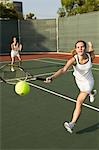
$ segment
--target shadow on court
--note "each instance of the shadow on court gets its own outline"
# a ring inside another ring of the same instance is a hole
[[[99,128],[99,123],[97,123],[93,125],[81,130],[77,131],[76,134],[83,134],[88,132],[92,132],[98,130]]]

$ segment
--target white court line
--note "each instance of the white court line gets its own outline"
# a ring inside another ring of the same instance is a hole
[[[99,71],[99,69],[98,68],[94,68],[93,66],[92,70]]]
[[[39,60],[34,60],[37,61],[47,63],[54,64],[56,64],[59,65],[57,64],[61,65],[65,65],[65,62],[63,63],[53,61],[49,61],[42,59],[37,59]]]
[[[38,62],[51,63],[51,64],[57,64],[58,65],[59,64],[59,65],[65,65],[66,62],[63,63],[60,63],[60,62],[55,62],[55,61],[48,61],[43,59],[43,58],[40,58],[40,59],[31,59],[31,60],[29,60],[29,61],[38,61]],[[94,67],[92,69],[96,71],[99,71],[99,69]],[[4,63],[9,61],[5,61],[5,62],[0,62],[0,63]],[[53,59],[53,60],[59,60],[59,59]],[[25,62],[25,61],[28,61],[28,60],[22,61]],[[98,65],[98,64],[95,64],[95,65]],[[51,58],[52,59],[52,58]],[[63,61],[63,60],[62,60]]]
[[[65,65],[65,62],[63,63],[58,62],[50,61],[39,59],[34,61],[37,61],[47,63],[54,64],[56,64],[59,65],[57,64],[61,65]],[[99,69],[94,67],[92,69],[96,71],[99,71]]]
[[[47,59],[52,60],[64,61],[65,64],[67,60],[68,59],[63,59],[51,58],[41,58],[38,60],[43,60]],[[98,66],[99,64],[93,63],[93,64]]]
[[[47,72],[45,73],[37,74],[33,75],[32,74],[30,75],[29,74],[28,78],[31,77],[31,75],[33,76],[32,78],[28,79],[26,79],[26,81],[30,81],[34,80],[32,81],[37,80],[33,78],[44,76],[49,76],[55,73],[56,72]],[[18,81],[23,79],[24,81],[26,77],[25,76],[23,77],[18,78],[6,79],[7,82],[18,80]],[[66,72],[71,72],[73,70],[71,69],[70,69]],[[1,83],[4,81],[0,80],[0,84]],[[0,67],[0,69],[1,69],[1,68]]]
[[[55,92],[44,88],[34,84],[30,83],[29,82],[30,85],[36,88],[44,91],[57,96],[62,98],[66,100],[73,101],[71,102],[75,102],[77,101],[73,99],[68,97]],[[95,107],[84,103],[83,106],[84,104],[84,106],[99,112],[99,108],[97,108]],[[58,63],[51,61],[37,60],[38,61],[51,63],[64,65],[63,64],[65,63]],[[45,75],[49,75],[55,72],[50,72],[52,73],[48,73],[36,75],[37,76]],[[95,70],[99,71],[99,69],[95,68],[92,69]],[[71,71],[73,70],[69,70],[67,71]]]
[[[45,88],[32,83],[29,83],[30,86],[31,84],[31,86],[46,92],[54,95],[62,98],[66,100],[68,100],[72,102],[76,103],[76,100],[69,97],[68,97],[56,92]],[[99,112],[99,108],[93,106],[83,103],[83,107],[84,106],[93,110]]]

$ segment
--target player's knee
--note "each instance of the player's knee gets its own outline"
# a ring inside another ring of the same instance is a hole
[[[77,100],[76,105],[78,105],[80,108],[82,106],[83,102],[82,100]]]

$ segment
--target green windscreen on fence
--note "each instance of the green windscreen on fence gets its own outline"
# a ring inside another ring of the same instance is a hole
[[[46,51],[46,52],[49,51],[56,51],[56,36],[55,23],[55,19],[49,20],[45,19],[47,20],[34,20],[20,21],[21,29],[20,28],[21,36],[21,41],[25,44],[23,45],[24,47],[24,52],[30,51],[31,52],[38,52],[43,51],[41,52]]]
[[[45,52],[52,51],[56,51],[56,24],[56,20],[54,19],[47,19],[43,20],[0,20],[0,26],[1,31],[0,40],[2,44],[2,46],[0,43],[0,54],[10,53],[10,45],[12,41],[12,37],[15,36],[16,36],[18,40],[22,43],[23,47],[22,53],[23,52],[42,52],[47,51]]]
[[[18,31],[17,26],[17,20],[1,20],[0,23],[0,31],[1,29],[0,34],[0,54],[3,53],[10,53],[10,46],[12,39],[13,35],[14,36],[18,37],[18,34],[17,29]]]
[[[94,46],[94,48],[97,54],[99,54],[99,12],[95,12],[93,13],[83,14],[69,17],[61,18],[59,20],[59,51],[66,52],[70,52],[71,49],[74,48],[74,45],[76,41],[81,40],[85,40],[86,42],[91,41],[93,42]]]
[[[22,53],[35,52],[56,52],[54,51],[63,52],[70,52],[74,47],[75,42],[79,40],[92,41],[94,46],[95,52],[97,54],[99,54],[99,11],[97,11],[97,12],[81,14],[69,17],[64,16],[66,17],[55,19],[46,19],[26,20],[0,20],[0,34],[1,32],[0,39],[1,42],[0,47],[0,54],[10,53],[10,44],[13,36],[16,36],[23,45],[23,48]]]

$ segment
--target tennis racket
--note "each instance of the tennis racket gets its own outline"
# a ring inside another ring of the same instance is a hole
[[[18,51],[21,51],[22,49],[22,44],[19,44],[18,47]]]
[[[17,82],[23,80],[23,81],[27,81],[32,80],[33,81],[37,80],[44,81],[47,79],[45,78],[39,77],[35,75],[33,75],[24,70],[25,69],[21,67],[16,65],[7,64],[0,67],[0,79],[2,82],[15,85]]]

